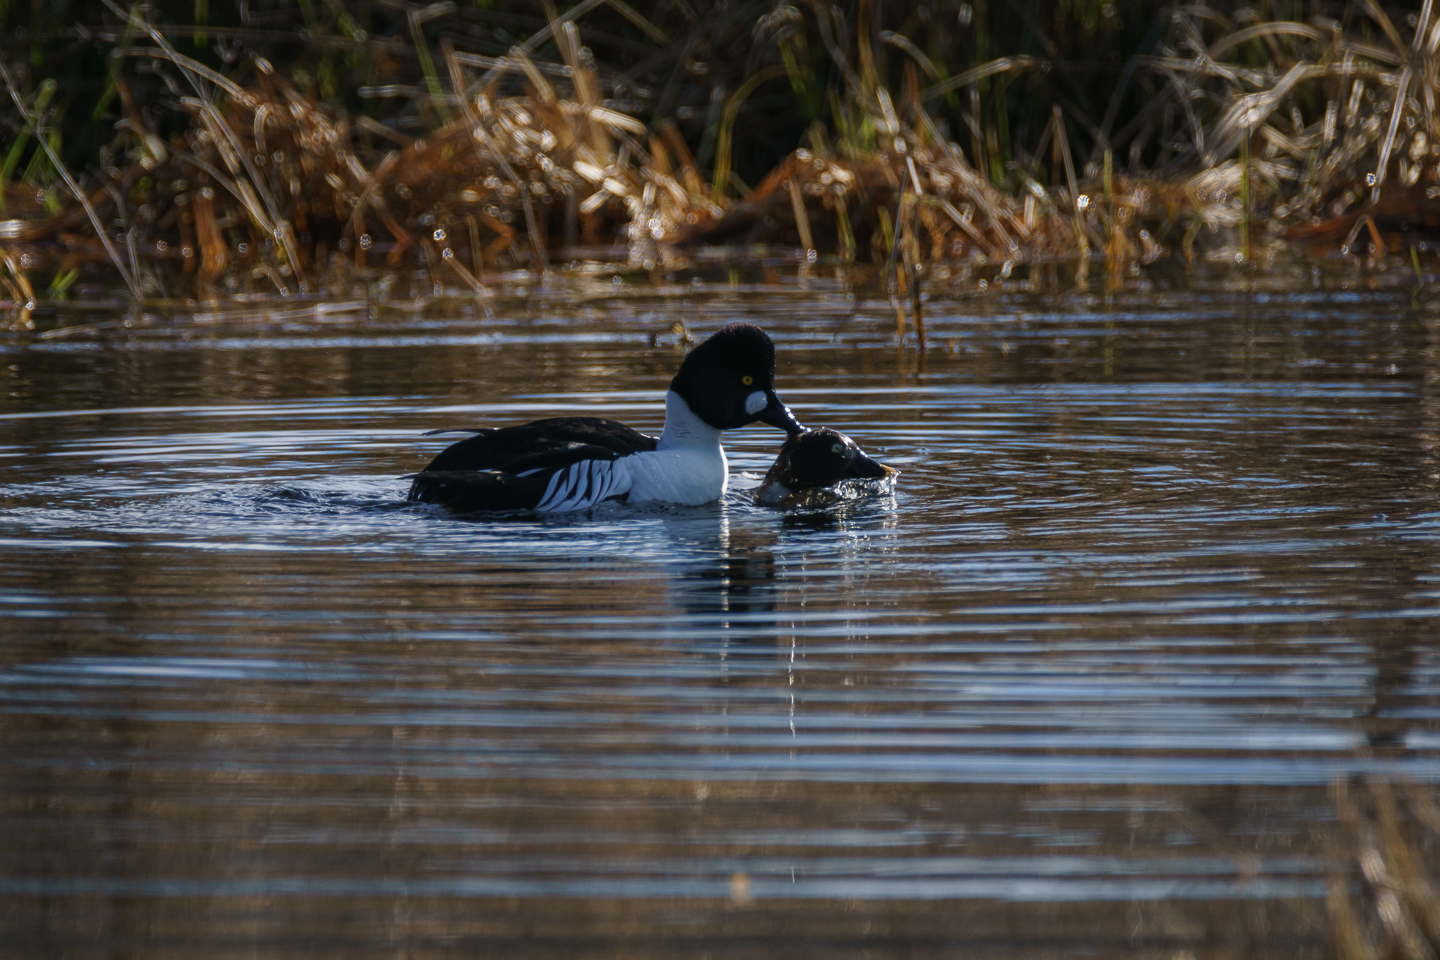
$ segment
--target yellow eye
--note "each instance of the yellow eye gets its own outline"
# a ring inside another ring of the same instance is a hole
[[[742,385],[748,386],[753,384],[753,377],[749,375],[744,375],[741,379]]]

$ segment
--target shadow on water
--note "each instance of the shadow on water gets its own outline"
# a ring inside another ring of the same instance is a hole
[[[861,315],[831,336],[854,304],[835,294],[779,288],[682,290],[652,299],[497,306],[494,319],[367,317],[0,343],[0,457],[0,939],[14,955],[437,955],[876,955],[1324,956],[1333,780],[1371,775],[1440,782],[1440,664],[1431,635],[1440,596],[1436,315],[1385,288],[1240,296],[1209,289],[1131,297],[928,304],[924,368],[888,341],[891,319]],[[727,438],[733,485],[723,502],[696,508],[608,505],[578,516],[455,517],[404,501],[405,482],[447,439],[421,436],[433,427],[588,412],[658,431],[661,394],[681,352],[651,336],[681,313],[698,333],[738,317],[762,321],[780,344],[778,386],[804,422],[838,427],[903,473],[894,494],[801,513],[759,507],[751,497],[781,438],[759,426]]]
[[[763,547],[743,548],[734,551],[726,550],[712,562],[702,563],[694,570],[683,574],[675,585],[680,607],[698,616],[730,614],[759,615],[776,610],[775,563],[773,554]]]

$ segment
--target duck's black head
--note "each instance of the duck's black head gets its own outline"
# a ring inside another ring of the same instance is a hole
[[[757,326],[747,323],[732,323],[715,333],[688,354],[669,387],[684,399],[694,413],[712,427],[721,430],[734,429],[758,421],[792,433],[804,429],[774,392],[775,350],[769,336]]]
[[[792,434],[781,447],[775,463],[765,477],[764,484],[779,483],[792,492],[808,489],[828,487],[843,480],[879,479],[894,475],[897,471],[870,458],[848,436],[829,428],[820,428]]]

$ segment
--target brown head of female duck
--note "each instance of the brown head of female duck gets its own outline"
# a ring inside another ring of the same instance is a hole
[[[831,428],[818,428],[791,432],[756,492],[756,500],[763,505],[780,507],[821,506],[872,493],[887,492],[898,471],[871,458],[850,438]]]

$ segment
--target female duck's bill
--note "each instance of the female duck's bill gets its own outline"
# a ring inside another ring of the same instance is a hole
[[[822,506],[862,496],[889,492],[898,471],[869,457],[848,436],[829,428],[819,428],[792,432],[780,449],[776,459],[756,493],[756,501],[762,505],[782,507]]]

